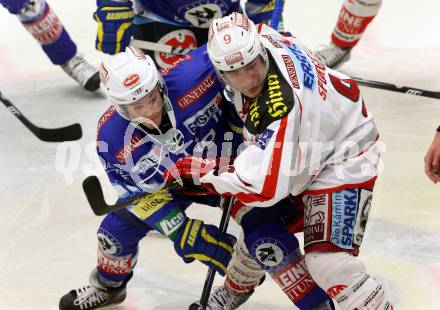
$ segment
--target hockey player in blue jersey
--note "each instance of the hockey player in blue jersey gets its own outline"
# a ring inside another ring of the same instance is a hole
[[[185,57],[190,60],[194,57],[204,58],[196,63],[188,61],[167,71],[164,81],[150,57],[129,46],[126,51],[114,56],[102,64],[100,71],[102,89],[110,98],[112,105],[101,117],[98,124],[97,145],[98,152],[111,183],[117,191],[121,200],[144,192],[151,193],[126,208],[109,214],[103,220],[97,234],[99,242],[98,253],[98,264],[91,274],[91,285],[74,290],[62,297],[59,305],[60,309],[94,309],[122,302],[126,295],[126,284],[131,278],[138,254],[138,243],[149,231],[155,230],[166,236],[173,242],[176,253],[187,263],[198,260],[224,275],[233,251],[234,237],[225,233],[221,233],[217,227],[205,224],[201,220],[187,218],[184,210],[194,201],[216,206],[219,196],[196,197],[164,187],[162,172],[185,154],[212,152],[221,155],[221,140],[232,135],[226,132],[221,115],[222,104],[221,85],[217,79],[206,53],[202,50]]]
[[[77,51],[76,45],[72,40],[64,27],[55,13],[45,0],[0,0],[0,3],[12,14],[17,15],[18,19],[23,25],[39,43],[46,54],[52,63],[59,66],[72,78],[87,90],[92,91],[99,89],[99,77],[98,70],[88,63]]]
[[[221,94],[223,86],[219,81],[206,53],[205,46],[188,55],[172,68],[162,71],[164,81],[160,76],[152,60],[137,49],[130,48],[104,62],[100,69],[103,90],[107,93],[113,104],[101,117],[98,124],[98,152],[110,180],[122,200],[144,192],[151,194],[138,200],[129,207],[107,215],[102,222],[97,234],[99,242],[98,251],[98,266],[92,271],[90,284],[69,292],[61,298],[59,307],[64,310],[77,309],[94,309],[122,302],[126,295],[126,285],[132,276],[138,253],[138,243],[149,231],[155,230],[166,236],[173,242],[176,252],[186,263],[196,259],[224,274],[231,256],[233,242],[230,235],[221,233],[215,226],[205,224],[200,220],[186,218],[185,209],[194,201],[217,206],[218,196],[193,196],[199,192],[188,192],[188,187],[177,191],[164,187],[163,172],[173,166],[175,161],[187,154],[204,154],[208,156],[229,155],[229,149],[234,147],[237,136],[225,130],[226,111]],[[236,309],[249,298],[265,273],[262,269],[257,272],[256,284],[251,286],[247,275],[240,274],[243,269],[241,258],[234,254],[234,265],[228,267],[228,282],[239,290],[223,293],[228,306],[218,308],[217,299],[210,299],[209,309]],[[302,300],[303,309],[311,309],[323,299],[315,301],[317,286],[313,294]],[[237,128],[238,122],[231,128]],[[322,291],[318,296],[326,295]],[[245,264],[249,264],[248,257]]]
[[[125,0],[97,0],[97,10],[94,17],[98,24],[96,48],[104,53],[115,54],[124,50],[130,42],[131,37],[140,40],[187,48],[200,46],[207,42],[208,27],[213,19],[228,15],[235,11],[241,11],[240,0],[137,0],[133,1]],[[269,21],[274,7],[274,1],[268,0],[248,0],[245,9],[248,16],[256,23]],[[151,56],[159,67],[164,68],[175,62],[180,56],[146,50],[144,52]]]

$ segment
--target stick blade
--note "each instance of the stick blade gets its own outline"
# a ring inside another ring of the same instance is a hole
[[[37,137],[41,140],[47,142],[57,142],[74,141],[80,139],[82,136],[82,129],[80,124],[76,123],[71,125],[59,128],[47,129],[49,128],[37,128],[36,132],[34,132]]]
[[[203,310],[203,309],[199,302],[195,302],[193,303],[189,306],[188,310]]]
[[[98,178],[95,176],[89,176],[83,181],[82,186],[87,199],[91,208],[95,215],[101,216],[107,213],[106,210],[107,205],[105,201],[101,185]]]

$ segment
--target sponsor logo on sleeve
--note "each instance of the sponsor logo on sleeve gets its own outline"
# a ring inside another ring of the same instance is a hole
[[[315,76],[313,70],[312,64],[309,61],[307,57],[303,52],[297,45],[293,44],[288,47],[294,56],[299,65],[299,66],[302,70],[301,69],[302,80],[303,84],[306,88],[313,89],[315,82]]]
[[[299,89],[300,88],[298,79],[294,63],[291,57],[287,55],[282,55],[282,57],[286,67],[288,75],[293,87],[297,89]]]
[[[309,50],[308,55],[311,59],[314,66],[315,71],[316,71],[318,82],[318,91],[323,100],[325,101],[327,97],[327,88],[326,71],[326,67],[318,61],[318,60]]]

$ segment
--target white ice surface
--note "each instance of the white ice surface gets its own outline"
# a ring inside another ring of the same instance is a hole
[[[59,298],[71,289],[84,285],[96,260],[96,230],[101,220],[91,213],[81,189],[81,179],[90,174],[99,174],[104,182],[104,176],[94,154],[96,120],[108,105],[102,93],[91,94],[81,89],[58,68],[52,65],[35,42],[14,17],[0,7],[0,89],[38,126],[55,127],[80,121],[85,135],[80,141],[70,145],[74,150],[70,161],[56,161],[57,151],[61,158],[66,145],[44,143],[38,140],[2,106],[0,110],[0,287],[0,309],[17,310],[37,310],[58,309]],[[367,106],[373,112],[386,148],[383,158],[384,170],[376,185],[371,218],[361,254],[371,273],[377,275],[389,285],[397,310],[440,309],[440,185],[431,184],[423,173],[423,157],[440,122],[440,101],[368,88],[362,88]],[[440,91],[440,51],[439,20],[440,2],[432,0],[407,1],[385,0],[381,10],[352,54],[352,59],[341,68],[359,77]],[[176,256],[170,242],[162,238],[148,237],[141,242],[141,251],[135,276],[129,285],[127,301],[116,309],[180,310],[199,297],[207,268],[197,263],[186,265]],[[330,0],[307,1],[289,0],[285,12],[287,28],[312,48],[328,41],[342,1]],[[95,1],[67,1],[55,0],[50,2],[80,49],[90,61],[96,64],[105,56],[94,51],[96,23],[91,19]],[[272,280],[267,280],[242,309],[261,309],[280,310],[293,308]],[[192,207],[189,214],[213,223],[219,222],[219,212],[203,207]],[[108,202],[113,197],[106,183]],[[61,174],[70,167],[71,174]]]

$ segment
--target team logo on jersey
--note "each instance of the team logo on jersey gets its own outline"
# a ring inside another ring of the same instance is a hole
[[[178,29],[180,30],[175,30],[168,33],[158,40],[158,43],[163,44],[169,45],[175,47],[184,49],[193,48],[197,47],[197,41],[195,36],[193,32],[189,30],[183,29]],[[176,62],[183,56],[177,55],[160,52],[155,52],[154,55],[156,63],[163,69],[173,65]]]
[[[194,1],[187,5],[180,7],[177,11],[178,16],[182,16],[183,19],[176,17],[177,20],[181,22],[187,22],[191,23],[194,27],[201,28],[209,28],[212,20],[223,17],[221,16],[228,11],[228,7],[223,0],[202,0],[198,1]]]
[[[260,262],[262,264],[268,269],[279,265],[284,262],[287,258],[287,251],[285,247],[278,241],[274,239],[268,238],[258,239],[252,246],[252,251]]]
[[[104,253],[110,255],[116,255],[120,253],[122,249],[122,247],[119,241],[103,228],[99,228],[97,235],[98,240],[101,248]]]
[[[257,141],[257,143],[263,151],[266,148],[268,141],[272,138],[274,131],[269,129],[264,130],[261,134],[257,135],[256,143]]]

